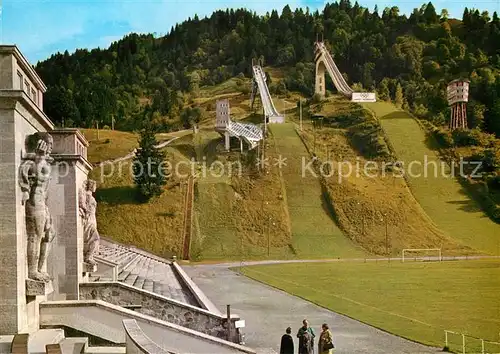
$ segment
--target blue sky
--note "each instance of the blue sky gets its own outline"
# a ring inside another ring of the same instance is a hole
[[[72,53],[76,48],[86,48],[107,47],[114,41],[131,32],[165,34],[176,22],[181,22],[196,13],[201,17],[209,15],[215,10],[230,7],[245,7],[262,14],[275,8],[281,10],[287,3],[293,8],[300,6],[308,6],[312,9],[323,8],[325,0],[223,0],[111,0],[0,0],[1,7],[0,22],[0,42],[6,44],[16,44],[32,63],[42,60],[57,52],[67,50]],[[465,6],[478,8],[484,10],[500,12],[500,0],[477,0],[473,2],[461,0],[452,1],[446,0],[432,1],[438,11],[444,8],[448,9],[452,17],[460,17]],[[385,0],[359,0],[360,4],[371,9],[377,4],[380,10],[387,6],[398,6],[401,12],[410,13],[413,8],[421,6],[424,0],[389,1]]]

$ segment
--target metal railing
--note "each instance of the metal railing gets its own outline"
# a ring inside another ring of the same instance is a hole
[[[469,335],[448,330],[445,330],[445,348],[448,350],[452,350],[451,346],[450,335],[456,335],[461,337],[460,349],[462,354],[471,353],[492,354],[496,354],[500,353],[500,342],[491,341]],[[480,344],[480,350],[479,347],[475,347],[471,350],[467,352],[467,339],[471,339]],[[488,345],[498,346],[498,349],[495,351],[489,351],[486,346]]]

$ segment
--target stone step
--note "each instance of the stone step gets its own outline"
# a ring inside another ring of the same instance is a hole
[[[31,354],[45,354],[46,350],[45,346],[48,344],[56,344],[61,342],[64,338],[64,329],[40,329],[29,336],[28,345],[28,352]]]
[[[119,273],[118,277],[118,281],[124,281],[130,274],[130,272],[128,271],[123,271],[123,270]]]
[[[133,254],[133,257],[130,257],[130,261],[129,259],[127,259],[127,263],[123,265],[123,270],[126,270],[132,272],[132,271],[140,259],[139,255]]]
[[[126,347],[88,347],[86,350],[85,354],[126,354]]]
[[[131,274],[123,281],[127,284],[130,285],[134,286],[133,285],[137,279],[138,277],[139,276],[135,274]]]
[[[10,353],[11,345],[14,338],[14,335],[0,335],[0,353]]]
[[[145,278],[144,278],[140,276],[139,275],[133,285],[134,287],[141,288],[142,290],[145,280]]]
[[[160,282],[154,281],[153,282],[153,292],[157,293],[158,294],[162,294],[162,290],[163,286]]]
[[[143,289],[147,291],[154,292],[153,290],[154,288],[154,282],[150,279],[145,279],[144,286],[143,284]]]
[[[66,338],[64,339],[59,343],[62,351],[62,354],[84,354],[88,346],[88,338],[86,337],[72,337],[70,338]]]

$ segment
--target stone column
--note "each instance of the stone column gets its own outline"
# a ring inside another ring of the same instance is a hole
[[[25,208],[22,204],[22,192],[19,186],[19,168],[26,151],[25,146],[26,138],[30,135],[52,129],[52,124],[49,119],[18,91],[0,93],[0,217],[0,334],[28,333],[38,330],[38,303],[46,299],[46,295],[38,296],[27,296],[26,290],[27,270],[27,242]]]
[[[75,129],[63,129],[61,130],[53,130],[51,134],[54,140],[52,155],[54,159],[53,176],[50,187],[48,204],[51,209],[57,236],[52,247],[52,256],[48,261],[49,272],[53,277],[54,292],[49,298],[55,300],[77,300],[79,296],[79,283],[85,281],[85,273],[90,270],[85,268],[83,261],[83,227],[81,218],[79,214],[78,199],[79,192],[92,167],[86,158],[88,143],[81,133]]]
[[[317,59],[316,64],[315,86],[315,92],[323,97],[324,97],[326,92],[325,87],[325,65],[324,65],[322,57],[321,57]]]
[[[225,147],[226,151],[230,151],[230,136],[228,132],[226,130],[224,137],[225,135]]]

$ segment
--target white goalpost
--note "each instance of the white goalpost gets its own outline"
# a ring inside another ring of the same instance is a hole
[[[426,252],[424,253],[428,254],[428,252],[435,252],[437,255],[437,259],[436,257],[432,258],[431,259],[429,255],[426,259],[426,257],[419,256],[418,259],[420,260],[431,260],[442,261],[442,255],[441,248],[425,248],[421,249],[403,249],[402,252],[402,262],[405,262],[405,257],[407,253],[421,253]],[[412,257],[406,257],[408,260],[408,258],[413,259],[417,259],[417,255]]]

